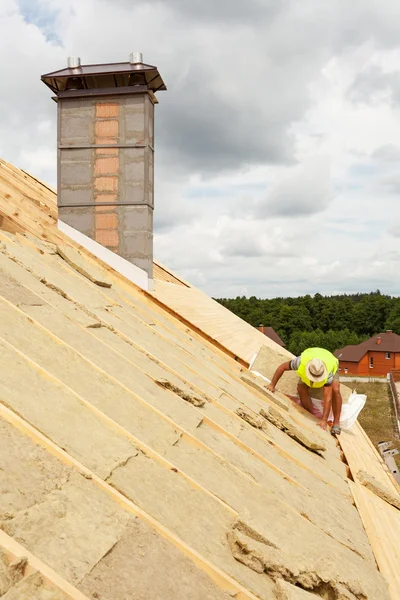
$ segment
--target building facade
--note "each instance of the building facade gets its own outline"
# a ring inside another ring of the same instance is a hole
[[[400,336],[389,330],[379,334],[360,344],[347,346],[338,350],[334,354],[339,360],[340,375],[351,375],[377,377],[381,376],[385,377],[391,370],[400,369]]]

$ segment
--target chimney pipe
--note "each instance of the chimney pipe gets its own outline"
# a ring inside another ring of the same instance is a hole
[[[59,220],[94,240],[146,272],[150,287],[153,274],[153,212],[154,204],[153,191],[154,169],[154,107],[157,102],[154,93],[166,88],[157,67],[142,64],[142,54],[132,52],[129,63],[82,65],[79,57],[68,57],[68,67],[42,76],[42,80],[56,96],[58,111],[58,190],[57,199]]]
[[[379,346],[381,344],[381,340],[382,342],[380,335],[377,339],[377,342],[376,342]]]
[[[71,57],[68,57],[67,65],[68,63],[68,68],[71,69],[79,68],[81,65],[81,61],[80,57],[74,57],[70,56]]]
[[[142,53],[138,52],[132,52],[129,56],[129,62],[132,64],[139,64],[143,63],[143,57]]]

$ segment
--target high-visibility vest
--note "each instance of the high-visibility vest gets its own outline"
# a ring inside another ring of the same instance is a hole
[[[298,367],[297,372],[303,383],[310,387],[318,388],[322,387],[327,383],[330,373],[335,374],[338,368],[339,362],[337,358],[330,352],[321,348],[310,348],[301,353],[301,360],[299,368]],[[313,382],[308,379],[306,370],[306,366],[309,361],[316,358],[320,359],[325,364],[327,371],[327,378],[319,382]]]

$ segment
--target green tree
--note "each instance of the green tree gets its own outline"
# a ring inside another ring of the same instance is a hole
[[[282,304],[276,317],[272,319],[274,329],[282,336],[285,342],[287,342],[293,332],[297,330],[306,331],[312,330],[312,322],[308,311],[305,307],[299,306],[291,306],[287,304]]]
[[[298,349],[313,346],[320,346],[335,350],[349,344],[355,344],[385,329],[391,329],[400,335],[400,299],[387,296],[377,290],[368,294],[357,294],[329,296],[318,294],[294,298],[286,298],[260,299],[253,296],[248,299],[244,296],[233,299],[222,298],[217,301],[253,326],[263,325],[272,327],[279,333],[290,349],[297,354]]]
[[[353,326],[355,331],[359,334],[367,334],[371,336],[384,330],[385,324],[389,314],[391,301],[389,297],[383,296],[379,292],[366,296],[355,306],[354,311]]]
[[[400,299],[396,298],[392,303],[390,312],[387,319],[385,323],[385,329],[391,329],[394,333],[400,334]]]

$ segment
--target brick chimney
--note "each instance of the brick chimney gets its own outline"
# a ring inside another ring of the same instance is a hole
[[[79,58],[69,57],[67,68],[41,76],[42,81],[56,94],[54,98],[58,106],[58,211],[60,220],[101,244],[145,271],[151,281],[153,270],[153,237],[154,127],[154,105],[158,102],[154,95],[157,91],[167,89],[156,67],[144,64],[141,53],[133,53],[126,63],[103,64],[82,66]]]

